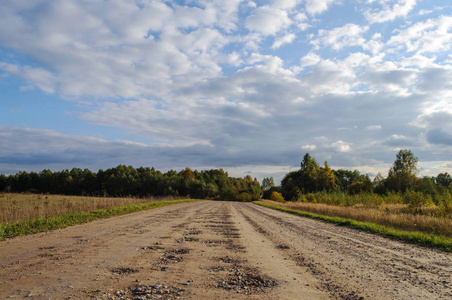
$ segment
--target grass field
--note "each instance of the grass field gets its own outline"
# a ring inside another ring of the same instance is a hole
[[[85,212],[102,209],[110,209],[115,207],[133,204],[147,203],[162,200],[174,200],[174,198],[166,198],[162,199],[156,198],[135,198],[131,197],[117,198],[95,197],[70,196],[58,195],[19,194],[8,193],[0,194],[0,223],[8,223],[41,218],[46,218],[77,213]]]
[[[99,219],[170,205],[183,202],[193,201],[195,200],[184,199],[174,200],[170,199],[140,198],[109,198],[87,197],[48,195],[22,194],[0,194],[0,240],[17,236],[58,229]]]
[[[407,205],[397,204],[380,205],[379,207],[364,207],[363,205],[347,206],[339,206],[323,204],[290,202],[282,203],[275,202],[268,200],[264,200],[264,202],[279,206],[297,210],[305,211],[321,215],[332,217],[338,217],[365,222],[369,222],[402,230],[409,231],[416,231],[423,232],[428,234],[432,233],[450,237],[452,238],[452,214],[446,215],[437,215],[437,207],[429,207],[423,208],[422,213],[413,213]]]
[[[403,205],[384,205],[378,208],[368,208],[360,206],[346,207],[322,204],[304,203],[289,202],[283,203],[266,200],[254,202],[257,204],[271,208],[299,215],[360,229],[390,237],[409,241],[415,243],[432,246],[445,249],[450,252],[452,251],[452,216],[450,215],[440,217],[407,213],[408,209]]]

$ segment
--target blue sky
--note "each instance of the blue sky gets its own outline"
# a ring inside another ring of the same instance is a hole
[[[71,0],[47,1],[3,0],[0,8],[0,173],[9,174],[21,171],[60,170],[73,167],[88,168],[95,171],[123,164],[136,166],[153,166],[162,170],[190,167],[194,169],[225,168],[232,176],[274,177],[278,182],[285,173],[297,167],[307,151],[321,163],[326,160],[334,168],[355,169],[372,176],[380,172],[385,177],[399,149],[411,149],[420,161],[420,176],[452,171],[452,3],[448,0],[319,0],[231,1]]]

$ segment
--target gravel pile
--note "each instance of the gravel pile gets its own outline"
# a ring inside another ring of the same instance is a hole
[[[177,287],[169,286],[162,284],[157,284],[148,286],[142,285],[138,285],[130,287],[129,288],[115,291],[113,294],[109,293],[105,293],[99,296],[103,299],[120,300],[136,300],[159,299],[181,299],[183,292],[187,289]]]
[[[258,292],[262,292],[277,285],[278,281],[271,278],[262,276],[252,269],[244,269],[238,268],[233,270],[226,280],[221,280],[216,287],[228,290],[234,290],[239,293],[249,294]]]

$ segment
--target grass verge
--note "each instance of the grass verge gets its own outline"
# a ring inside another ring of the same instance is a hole
[[[356,221],[352,219],[348,219],[337,217],[331,217],[287,208],[258,201],[254,201],[255,204],[281,211],[323,221],[366,231],[371,233],[375,233],[390,238],[403,240],[414,244],[418,244],[441,249],[452,253],[452,238],[450,238],[434,234],[429,234],[413,231],[404,231],[373,223]]]
[[[5,239],[23,235],[65,228],[73,225],[85,223],[99,219],[103,219],[135,212],[142,211],[184,202],[196,201],[198,200],[185,199],[183,200],[179,200],[161,201],[137,204],[133,204],[106,209],[95,210],[87,212],[76,213],[67,215],[56,216],[48,218],[41,218],[10,223],[6,223],[0,224],[0,241]]]

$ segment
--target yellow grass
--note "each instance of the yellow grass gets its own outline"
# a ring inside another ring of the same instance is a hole
[[[266,200],[262,200],[264,202],[279,206],[297,210],[305,211],[321,215],[332,217],[339,217],[364,222],[370,222],[401,230],[412,231],[418,231],[430,234],[433,233],[444,236],[452,237],[452,215],[450,214],[443,216],[435,216],[437,207],[424,208],[422,214],[415,214],[411,212],[408,206],[399,204],[393,205],[382,205],[376,208],[367,208],[361,205],[349,206],[337,206],[324,204],[289,202],[283,203]]]
[[[0,223],[10,223],[20,221],[36,219],[43,217],[50,217],[90,211],[100,209],[109,209],[114,207],[132,204],[144,203],[161,200],[153,198],[132,198],[134,197],[118,198],[90,197],[74,196],[52,195],[20,194],[6,193],[0,193]]]

